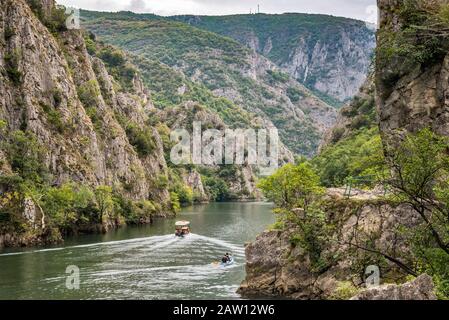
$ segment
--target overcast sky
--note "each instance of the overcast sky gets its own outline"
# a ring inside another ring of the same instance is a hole
[[[260,11],[264,13],[277,13],[292,12],[332,14],[330,15],[349,17],[372,22],[375,22],[377,17],[376,10],[376,0],[57,0],[58,3],[86,9],[104,11],[113,11],[128,10],[141,13],[153,13],[164,16],[181,14],[212,15],[245,14],[256,10],[259,3],[260,5]]]

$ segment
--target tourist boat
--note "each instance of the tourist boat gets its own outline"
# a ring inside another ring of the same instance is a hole
[[[190,234],[190,222],[188,221],[179,221],[175,223],[175,235],[181,237],[183,237],[189,234]]]

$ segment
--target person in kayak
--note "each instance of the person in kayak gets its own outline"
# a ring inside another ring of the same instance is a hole
[[[229,253],[227,253],[223,256],[222,261],[223,263],[227,263],[231,260],[230,257]]]

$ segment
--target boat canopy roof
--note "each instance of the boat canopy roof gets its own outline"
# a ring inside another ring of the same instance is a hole
[[[190,222],[188,221],[178,221],[174,224],[178,227],[186,227],[190,225]]]

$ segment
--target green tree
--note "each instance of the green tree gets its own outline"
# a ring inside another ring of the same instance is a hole
[[[324,212],[320,209],[320,205],[319,201],[325,190],[320,186],[320,180],[318,175],[314,171],[309,163],[300,159],[298,164],[287,164],[271,176],[262,180],[258,185],[267,197],[275,203],[277,207],[274,212],[278,214],[278,225],[284,226],[286,222],[292,223],[298,225],[298,232],[291,237],[290,241],[294,246],[298,245],[308,252],[313,271],[320,272],[327,264],[326,260],[322,258],[322,252],[327,240],[325,217]]]
[[[2,143],[5,147],[9,162],[14,172],[20,176],[24,180],[32,182],[32,183],[41,184],[48,181],[49,177],[49,173],[47,168],[45,165],[44,157],[45,149],[37,140],[35,136],[30,132],[18,131],[14,131],[10,135],[9,139]]]
[[[94,199],[94,195],[87,187],[79,186],[72,184],[65,184],[60,187],[53,187],[48,189],[43,196],[43,203],[42,208],[51,220],[54,226],[61,228],[65,234],[77,223],[85,221],[85,218],[88,222],[88,218],[82,215],[83,211],[90,206]]]
[[[425,129],[415,134],[408,135],[399,147],[392,147],[387,150],[389,163],[392,169],[392,175],[389,181],[393,193],[400,202],[408,203],[421,218],[421,225],[405,232],[409,235],[417,260],[417,271],[428,272],[433,275],[441,295],[449,298],[449,159],[447,152],[449,148],[449,139],[435,134],[429,129]]]
[[[179,212],[181,208],[181,204],[180,203],[178,194],[174,192],[170,192],[171,210],[172,208],[173,212],[177,213]]]
[[[222,179],[218,177],[210,176],[204,176],[203,179],[206,191],[212,201],[224,201],[228,199],[229,197],[229,189],[225,181]]]
[[[95,197],[98,210],[98,217],[99,221],[103,221],[104,218],[112,218],[114,213],[114,207],[115,203],[113,198],[112,189],[111,187],[107,186],[100,186],[95,189]]]
[[[258,186],[264,193],[266,197],[273,201],[278,207],[287,209],[302,208],[306,210],[313,202],[316,198],[324,192],[324,190],[320,185],[320,180],[318,175],[313,170],[310,164],[306,162],[304,162],[297,165],[292,164],[288,164],[284,166],[271,176],[261,180]]]
[[[363,129],[348,137],[339,141],[335,144],[327,146],[312,162],[320,176],[322,184],[328,187],[342,186],[348,177],[367,177],[365,184],[369,187],[373,187],[375,183],[385,178],[387,169],[384,158],[382,141],[377,128]]]

